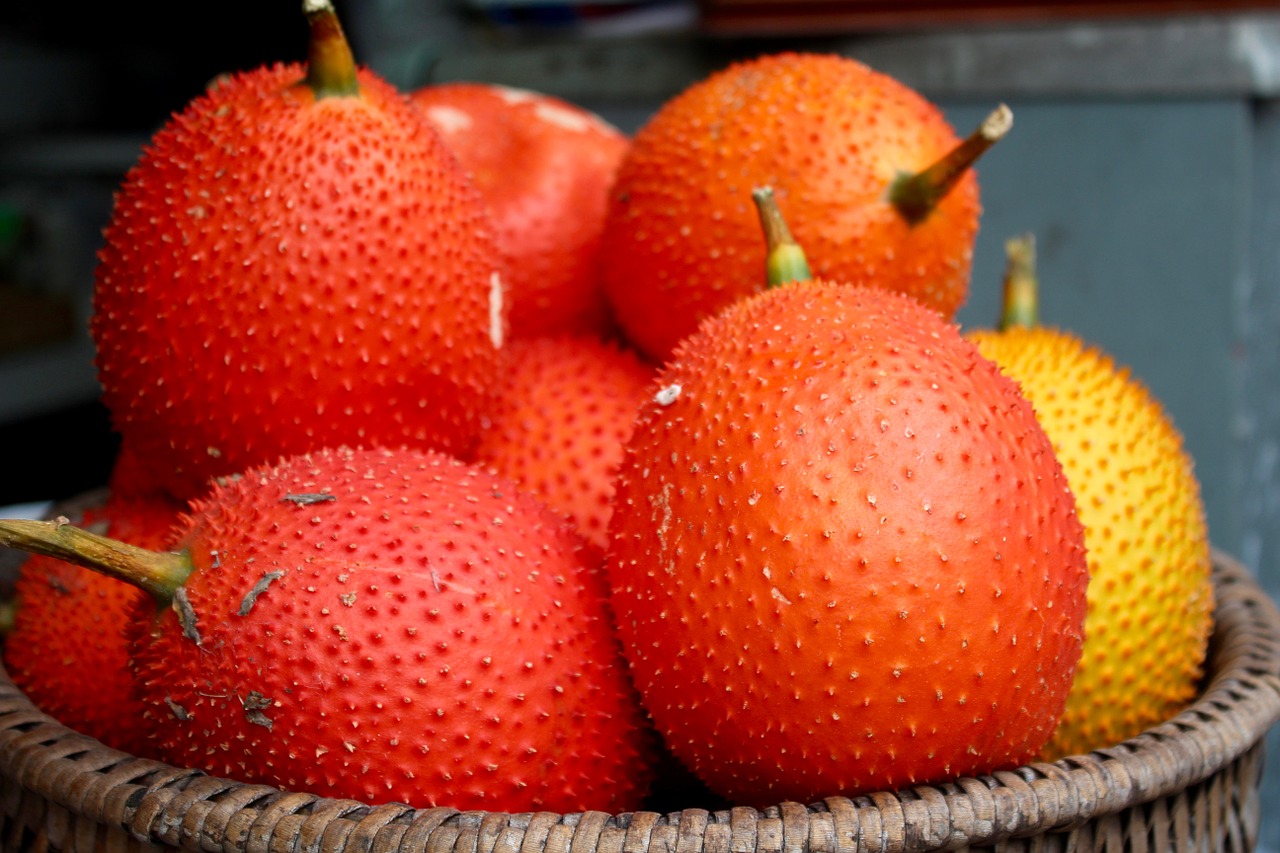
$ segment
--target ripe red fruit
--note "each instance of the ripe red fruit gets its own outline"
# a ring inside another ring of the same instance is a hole
[[[409,93],[441,134],[486,201],[493,219],[497,243],[506,265],[512,337],[561,334],[605,334],[612,325],[599,279],[598,258],[608,192],[618,165],[629,144],[625,134],[587,110],[547,94],[489,84],[460,82],[425,86]]]
[[[163,474],[151,464],[149,458],[136,452],[130,440],[123,440],[119,446],[107,480],[107,489],[113,501],[127,500],[167,505],[174,517],[188,506],[186,502],[177,499],[161,485],[164,479]]]
[[[312,56],[308,65],[278,64],[230,76],[190,103],[157,132],[119,189],[100,253],[91,326],[104,398],[118,433],[175,496],[186,499],[202,492],[209,478],[328,444],[409,444],[465,454],[498,373],[505,319],[496,247],[480,198],[430,125],[399,91],[353,62],[331,10],[314,12]]]
[[[596,546],[605,547],[608,518],[612,511],[613,479],[636,414],[656,374],[656,368],[642,361],[633,351],[593,337],[556,336],[512,341],[510,346],[511,364],[495,396],[495,403],[482,432],[474,457],[568,516],[578,531]]]
[[[144,720],[129,662],[125,628],[146,596],[136,587],[117,579],[88,571],[48,555],[34,554],[24,561],[14,585],[15,611],[13,629],[5,636],[4,663],[12,681],[40,708],[69,727],[123,751],[137,753],[143,750],[148,725]],[[86,505],[75,524],[143,548],[163,548],[180,512],[168,501],[113,496]]]
[[[171,762],[224,776],[335,797],[505,811],[636,808],[647,781],[647,730],[619,658],[595,553],[558,516],[505,480],[434,451],[319,451],[265,466],[217,486],[194,507],[169,556],[143,552],[125,566],[163,605],[139,632],[134,658],[154,753]],[[87,537],[68,526],[0,523],[0,540],[31,530],[60,539],[71,557]]]
[[[672,751],[721,795],[751,805],[895,788],[1018,765],[1034,756],[1058,722],[1080,653],[1087,577],[1081,525],[1051,446],[1015,385],[935,312],[900,293],[821,281],[779,287],[735,303],[682,342],[658,379],[659,392],[642,408],[618,476],[607,568],[624,649],[643,700]]]
[[[1007,130],[1010,115],[1003,109],[962,144],[937,108],[903,83],[844,56],[785,52],[736,63],[696,83],[663,105],[634,136],[611,191],[602,244],[602,282],[620,326],[631,341],[654,359],[665,359],[679,339],[693,331],[700,319],[757,290],[765,252],[749,193],[755,186],[772,185],[790,211],[791,228],[810,256],[815,276],[906,292],[950,318],[966,298],[980,210],[977,178],[968,165]]]

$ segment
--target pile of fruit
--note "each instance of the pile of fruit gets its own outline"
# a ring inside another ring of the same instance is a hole
[[[120,186],[100,253],[92,328],[104,398],[122,442],[106,500],[76,520],[0,521],[0,544],[27,550],[3,660],[14,682],[61,722],[123,750],[221,776],[329,796],[497,811],[636,810],[677,766],[725,801],[754,806],[934,783],[1111,745],[1171,716],[1195,696],[1211,627],[1210,553],[1199,489],[1178,432],[1139,380],[1091,345],[1036,318],[1033,243],[1011,241],[1005,315],[995,328],[961,331],[953,317],[967,295],[980,207],[975,162],[1012,127],[1003,106],[963,140],[916,91],[847,57],[783,52],[733,64],[680,92],[630,138],[579,107],[543,94],[482,84],[432,85],[404,94],[356,64],[331,6],[309,2],[310,56],[220,78],[159,130]]]

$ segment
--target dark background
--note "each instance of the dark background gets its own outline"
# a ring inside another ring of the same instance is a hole
[[[150,0],[143,2],[88,4],[17,2],[0,4],[0,50],[20,49],[34,56],[74,58],[75,68],[88,72],[77,76],[74,97],[32,116],[9,113],[0,118],[0,185],[32,178],[30,168],[18,165],[6,170],[4,155],[32,138],[66,140],[104,137],[143,140],[218,74],[278,61],[304,61],[308,30],[298,2],[255,2],[232,0],[204,7]],[[0,423],[0,446],[15,461],[0,478],[0,505],[71,496],[105,482],[118,445],[106,411],[95,400],[82,400]],[[43,86],[55,92],[54,81],[41,79],[39,61],[21,67],[24,76],[5,75],[4,86],[30,93],[26,97],[36,101]],[[119,157],[116,161],[80,167],[86,180],[107,186],[123,176],[112,168],[127,166]],[[39,175],[35,177],[57,186],[57,175]],[[14,393],[0,378],[0,394]]]

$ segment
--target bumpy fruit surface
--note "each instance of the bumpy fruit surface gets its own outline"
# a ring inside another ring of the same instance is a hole
[[[477,446],[474,458],[544,500],[549,506],[564,513],[584,537],[604,548],[614,492],[613,480],[638,410],[657,372],[631,350],[592,337],[560,336],[515,340],[510,345],[511,365],[495,395],[495,402]]]
[[[295,453],[334,444],[408,444],[466,454],[499,368],[505,325],[503,290],[492,229],[478,195],[430,125],[404,96],[367,70],[358,72],[358,94],[320,97],[304,82],[305,67],[280,63],[231,76],[195,99],[157,132],[119,189],[100,253],[91,327],[104,399],[119,433],[174,495],[185,500],[203,492],[208,480]]]
[[[485,199],[493,220],[497,244],[506,264],[512,337],[527,337],[560,334],[604,334],[612,325],[599,277],[599,252],[608,192],[629,140],[622,132],[588,110],[548,94],[483,83],[450,83],[425,86],[410,93],[411,99],[424,110]]]
[[[889,188],[900,176],[926,169],[960,142],[937,108],[909,87],[850,58],[788,52],[737,63],[696,83],[662,106],[634,136],[611,193],[603,239],[602,280],[620,326],[636,345],[655,359],[665,359],[680,338],[693,331],[700,319],[759,289],[765,254],[750,193],[757,186],[772,185],[800,244],[806,247],[815,277],[871,284],[910,294],[950,318],[966,297],[980,206],[976,175],[969,170],[933,210],[918,221],[910,221],[888,200]]]
[[[656,382],[660,389],[642,408],[618,477],[607,567],[624,648],[637,686],[668,746],[713,788],[733,800],[758,805],[933,782],[1018,764],[1037,753],[1057,724],[1080,652],[1087,580],[1082,529],[1050,443],[1015,385],[936,313],[904,295],[852,285],[816,282],[774,288],[730,306],[681,343]]]
[[[195,502],[186,528],[175,540],[195,568],[140,641],[134,656],[155,753],[181,766],[328,796],[505,811],[636,808],[647,780],[647,729],[622,665],[607,611],[598,558],[559,516],[506,480],[432,451],[321,451],[250,471]]]
[[[1044,751],[1048,760],[1113,745],[1173,716],[1195,697],[1212,625],[1211,556],[1204,508],[1192,461],[1171,418],[1142,382],[1109,355],[1070,332],[1037,326],[969,332],[980,350],[1020,384],[1052,441],[1077,501],[1085,533],[1091,577],[1083,655],[1060,727]]]
[[[146,595],[131,584],[37,553],[23,563],[13,589],[16,603],[13,628],[5,637],[4,664],[12,680],[37,706],[65,725],[115,748],[135,754],[144,749],[146,728],[130,664],[126,628]],[[164,500],[121,498],[112,495],[85,506],[73,523],[146,549],[164,547],[179,516],[178,508]]]

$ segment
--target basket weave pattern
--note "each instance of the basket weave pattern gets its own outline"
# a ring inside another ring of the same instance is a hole
[[[446,808],[413,809],[398,803],[374,806],[232,781],[127,755],[68,729],[35,708],[0,669],[0,849],[7,851],[132,851],[185,849],[202,851],[500,853],[909,853],[982,847],[1033,853],[1104,850],[1128,853],[1208,851],[1248,853],[1256,841],[1261,808],[1258,798],[1266,731],[1280,719],[1280,612],[1239,563],[1219,552],[1215,559],[1215,628],[1205,688],[1197,702],[1173,719],[1123,743],[1090,754],[949,783],[811,804],[784,803],[764,810],[686,808],[672,813],[584,814],[461,812]]]

